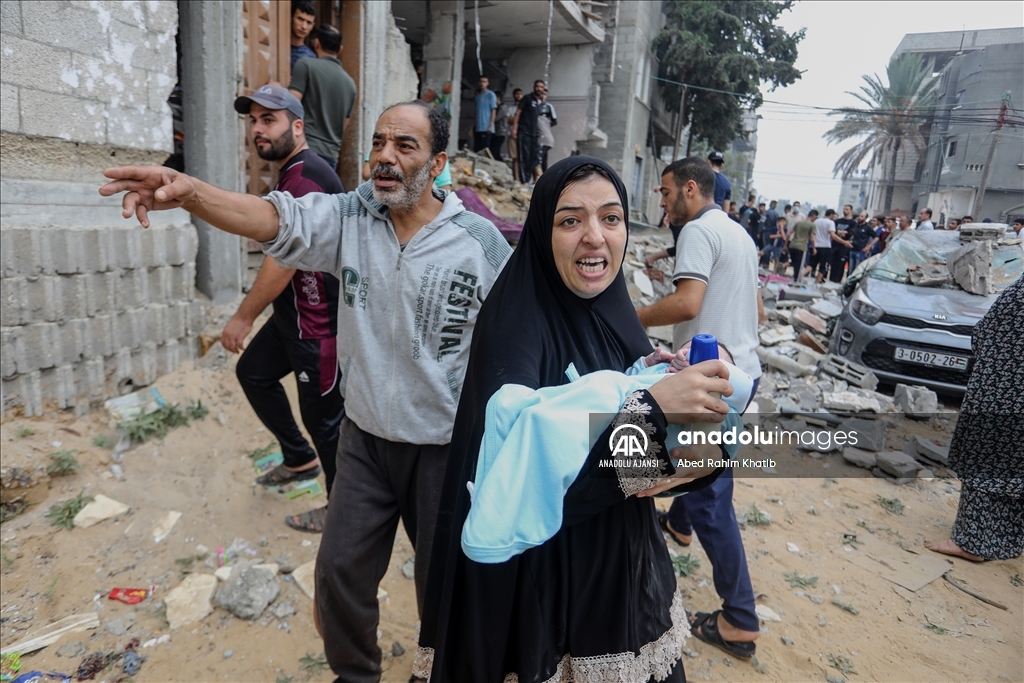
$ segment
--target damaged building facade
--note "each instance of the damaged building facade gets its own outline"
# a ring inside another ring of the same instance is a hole
[[[916,214],[921,208],[930,207],[938,223],[972,214],[976,222],[987,217],[997,222],[1010,223],[1016,217],[1024,215],[1024,157],[1018,138],[1019,128],[1008,129],[993,149],[994,134],[1004,94],[1019,98],[1024,77],[1024,27],[986,30],[907,34],[892,55],[919,54],[928,62],[935,78],[939,79],[938,102],[934,116],[923,125],[927,147],[923,156],[910,149],[903,149],[897,161],[896,183],[891,207],[894,211]],[[886,157],[869,169],[867,207],[872,214],[883,212],[890,158]],[[982,198],[978,195],[987,173],[987,188]]]
[[[262,195],[277,181],[274,168],[256,155],[232,100],[269,81],[290,82],[290,4],[287,0],[31,2],[4,0],[0,25],[3,49],[0,229],[2,236],[2,408],[33,416],[55,408],[85,411],[104,399],[145,386],[196,356],[210,306],[234,303],[247,289],[261,258],[257,244],[221,232],[179,210],[155,214],[150,231],[120,217],[119,200],[98,197],[103,167],[125,164],[161,165],[176,153],[186,172],[221,187]],[[339,156],[338,174],[348,188],[356,187],[377,116],[391,103],[423,97],[443,107],[453,126],[450,154],[467,141],[476,79],[482,71],[510,99],[514,87],[529,92],[535,79],[546,79],[559,119],[551,161],[579,153],[606,159],[621,175],[629,191],[632,220],[653,224],[661,214],[654,191],[675,141],[676,118],[666,110],[654,77],[659,69],[650,46],[665,22],[659,3],[430,0],[426,1],[317,0],[317,19],[340,27],[343,40],[342,65],[357,83],[359,98]]]

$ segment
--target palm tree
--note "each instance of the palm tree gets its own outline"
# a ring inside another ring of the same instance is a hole
[[[829,115],[842,115],[843,119],[824,135],[829,144],[860,137],[865,138],[843,153],[835,164],[833,172],[847,175],[859,167],[866,157],[871,165],[885,159],[890,163],[886,179],[885,212],[890,211],[894,189],[898,154],[905,155],[908,147],[916,151],[920,159],[926,149],[925,130],[930,124],[937,100],[937,79],[932,78],[928,64],[918,54],[904,54],[890,60],[886,70],[888,86],[884,85],[878,75],[863,75],[865,84],[859,93],[848,92],[866,105],[868,110],[849,108],[832,111]]]

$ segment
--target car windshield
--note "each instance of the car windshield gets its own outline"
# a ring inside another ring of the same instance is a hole
[[[889,241],[885,250],[868,274],[871,278],[910,284],[908,268],[936,264],[945,265],[948,254],[963,246],[957,232],[927,231],[897,232]],[[994,247],[991,281],[996,290],[1001,290],[1021,276],[1024,271],[1024,252],[1019,244],[1001,244]],[[956,289],[955,285],[949,282],[943,288]]]

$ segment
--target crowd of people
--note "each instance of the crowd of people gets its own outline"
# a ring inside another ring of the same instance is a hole
[[[149,227],[149,212],[180,207],[218,229],[257,241],[267,254],[254,285],[221,335],[225,350],[242,353],[236,372],[251,405],[281,446],[283,462],[257,479],[269,487],[325,475],[328,505],[285,520],[297,530],[322,533],[315,573],[314,619],[337,680],[373,682],[381,677],[377,588],[388,566],[400,520],[415,550],[415,585],[421,628],[412,681],[595,680],[686,681],[680,651],[688,633],[742,660],[753,657],[760,628],[743,544],[732,502],[733,478],[729,467],[683,468],[679,459],[732,458],[737,446],[674,447],[667,435],[673,424],[735,424],[759,389],[758,326],[765,321],[758,263],[836,281],[910,222],[826,212],[748,202],[737,212],[720,153],[677,160],[665,167],[658,190],[676,246],[646,259],[673,258],[670,295],[637,311],[630,300],[622,270],[629,230],[627,190],[614,170],[600,159],[574,155],[547,167],[551,127],[557,120],[543,81],[507,106],[481,77],[474,115],[473,146],[501,157],[504,143],[521,181],[536,183],[522,236],[514,252],[491,222],[467,210],[457,194],[444,189],[450,126],[438,110],[419,100],[391,105],[377,119],[361,186],[346,193],[334,171],[355,92],[339,61],[341,35],[327,24],[317,28],[310,56],[303,49],[316,15],[310,2],[293,4],[293,79],[287,88],[271,83],[235,100],[258,155],[278,166],[279,180],[267,197],[225,191],[165,166],[107,168],[103,196],[123,194],[123,215]],[[708,555],[722,609],[689,613],[677,588],[665,541],[689,546],[695,533]],[[637,470],[625,463],[610,437],[627,424],[649,436]],[[299,433],[280,379],[295,373],[301,414],[314,445]],[[689,363],[693,340],[708,333],[717,339],[719,360]],[[652,348],[645,327],[674,325],[673,353]],[[518,483],[486,474],[505,452]],[[596,441],[588,431],[591,413],[614,415]],[[272,302],[274,315],[245,346],[257,316]],[[979,555],[987,547],[959,534],[959,547]],[[676,495],[668,513],[657,512],[654,495]],[[471,520],[485,519],[485,540],[468,532]],[[999,545],[999,553],[1021,553],[1020,539]],[[931,228],[927,208],[917,229]]]

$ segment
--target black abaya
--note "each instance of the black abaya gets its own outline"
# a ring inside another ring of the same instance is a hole
[[[565,287],[556,269],[552,249],[552,228],[556,203],[571,173],[583,164],[594,164],[609,172],[628,217],[625,189],[615,173],[598,159],[576,156],[555,163],[537,184],[521,240],[480,311],[455,427],[437,524],[414,675],[439,683],[549,682],[685,680],[679,660],[682,642],[689,632],[667,549],[650,498],[636,498],[630,484],[614,477],[590,477],[600,457],[610,457],[606,437],[600,438],[564,499],[562,528],[548,541],[501,564],[479,564],[467,558],[458,541],[471,504],[466,482],[474,479],[488,399],[502,386],[511,383],[537,388],[566,384],[565,368],[572,362],[581,375],[604,369],[621,371],[653,350],[630,301],[621,271],[606,291],[587,301]],[[664,444],[666,423],[659,407],[646,391],[632,393],[622,408],[652,431],[652,441]]]

